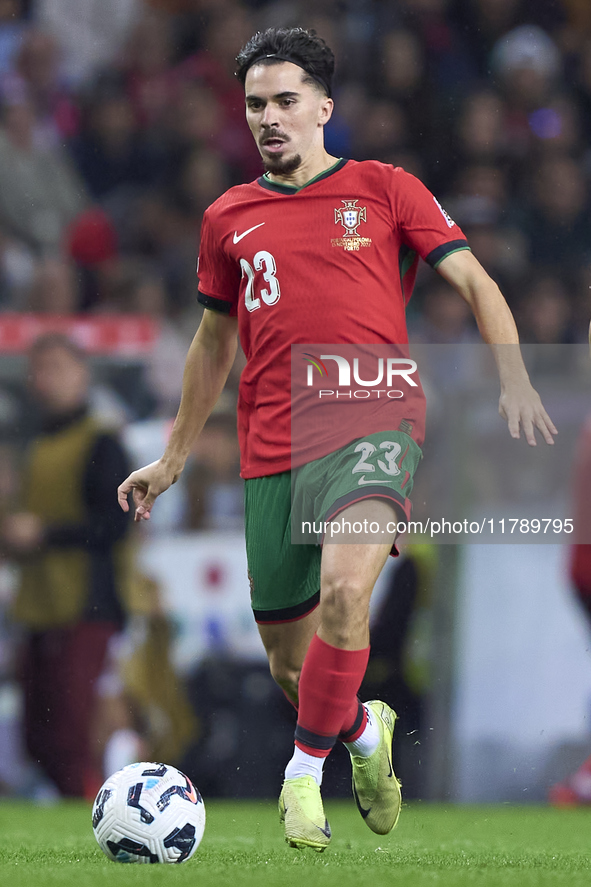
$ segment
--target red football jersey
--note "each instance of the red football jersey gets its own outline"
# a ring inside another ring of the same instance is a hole
[[[342,160],[300,189],[277,184],[264,176],[249,184],[231,188],[208,208],[203,219],[198,269],[200,302],[207,308],[238,316],[240,340],[247,359],[240,383],[238,418],[242,477],[249,478],[277,473],[291,468],[291,346],[312,343],[331,345],[407,343],[405,309],[414,285],[419,255],[434,267],[452,252],[469,248],[464,235],[422,183],[404,170],[374,161]],[[361,427],[357,436],[398,428],[399,422],[410,418],[401,404],[399,415],[391,414],[396,402],[390,402],[388,413],[377,411],[371,427]],[[313,459],[346,444],[335,428],[334,439],[325,434],[321,451],[314,450]],[[419,411],[408,424],[417,443],[422,444],[424,420]]]

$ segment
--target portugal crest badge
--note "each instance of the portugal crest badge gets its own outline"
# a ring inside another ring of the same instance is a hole
[[[341,200],[344,206],[340,208],[335,208],[335,224],[341,223],[345,229],[345,236],[357,236],[357,229],[362,221],[366,221],[366,207],[359,207],[355,204],[359,201],[355,200]]]
[[[361,222],[367,222],[367,208],[357,206],[358,199],[341,199],[343,206],[335,209],[335,224],[340,224],[344,227],[345,232],[343,237],[335,238],[331,240],[332,246],[339,246],[348,251],[358,251],[360,247],[366,247],[371,245],[371,238],[365,237],[360,237],[357,232]]]

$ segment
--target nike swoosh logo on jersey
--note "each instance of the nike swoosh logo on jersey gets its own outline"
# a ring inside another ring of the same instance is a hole
[[[265,224],[265,222],[257,224],[239,235],[235,230],[233,237],[233,243],[236,244],[242,240],[246,236],[253,231]]]
[[[384,481],[378,480],[366,480],[364,475],[361,476],[358,481],[358,485],[368,484],[379,485],[384,485]]]

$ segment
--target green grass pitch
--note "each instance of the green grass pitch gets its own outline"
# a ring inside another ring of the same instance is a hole
[[[365,827],[352,802],[328,801],[325,808],[333,830],[332,846],[323,854],[289,849],[284,843],[273,802],[206,802],[207,820],[205,836],[193,859],[180,866],[121,865],[109,862],[96,846],[90,823],[90,806],[82,803],[63,803],[45,808],[20,802],[4,801],[0,803],[0,884],[4,887],[82,887],[130,885],[184,885],[220,887],[376,887],[395,885],[458,887],[469,885],[536,887],[591,885],[591,810],[560,810],[538,807],[456,807],[414,803],[404,807],[398,828],[387,837],[375,836]]]

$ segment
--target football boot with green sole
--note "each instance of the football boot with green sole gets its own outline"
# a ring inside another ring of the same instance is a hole
[[[383,835],[388,833],[396,826],[399,816],[402,802],[400,785],[392,766],[392,743],[396,714],[389,706],[377,699],[364,704],[369,711],[370,716],[376,720],[381,734],[380,743],[374,752],[368,758],[351,754],[352,768],[352,788],[354,798],[360,813],[369,828],[376,834]]]
[[[325,816],[319,787],[311,776],[305,776],[285,780],[282,789],[279,801],[280,822],[285,823],[285,839],[289,846],[299,849],[309,847],[318,852],[324,851],[330,842],[331,836],[331,829]]]

